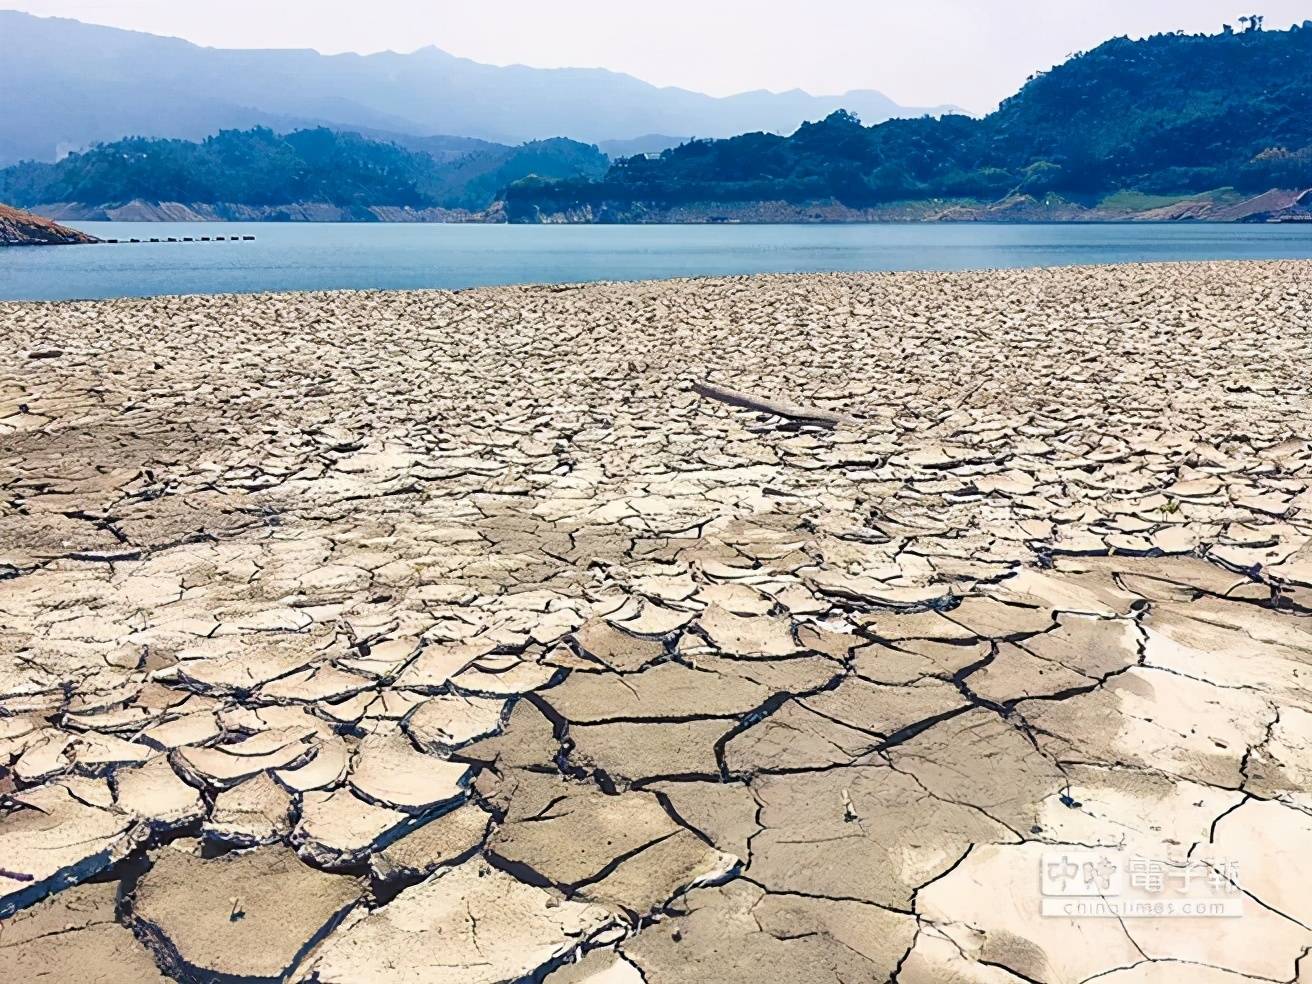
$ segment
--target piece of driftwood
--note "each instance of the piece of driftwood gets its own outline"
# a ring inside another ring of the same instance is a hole
[[[802,423],[833,427],[838,425],[856,423],[856,417],[817,408],[763,398],[729,388],[706,382],[693,383],[692,388],[698,395],[730,405],[786,418]]]

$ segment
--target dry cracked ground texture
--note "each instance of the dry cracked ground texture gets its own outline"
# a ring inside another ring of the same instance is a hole
[[[348,293],[0,306],[0,980],[376,982],[1055,982],[1312,981],[1312,444],[1312,263],[1135,266],[968,274],[843,275],[395,294]],[[1039,868],[1046,851],[1121,848],[1168,865],[1240,866],[1243,917],[1227,919],[1073,919],[1039,915]],[[833,429],[711,401],[692,388],[703,380],[854,417]]]

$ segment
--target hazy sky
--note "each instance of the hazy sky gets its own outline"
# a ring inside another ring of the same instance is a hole
[[[0,0],[0,6],[180,37],[202,44],[225,47],[312,47],[322,52],[408,50],[431,44],[458,55],[493,64],[600,67],[627,72],[655,84],[681,86],[718,95],[758,88],[781,90],[797,87],[821,95],[856,88],[878,88],[904,105],[954,103],[974,111],[987,111],[1031,74],[1116,34],[1139,36],[1167,30],[1214,31],[1249,10],[1225,0],[925,0],[895,3],[873,0],[639,0],[270,0]],[[1273,28],[1312,18],[1312,0],[1266,0],[1254,6]]]

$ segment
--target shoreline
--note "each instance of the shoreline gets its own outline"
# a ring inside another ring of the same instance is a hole
[[[1260,193],[1212,192],[1181,197],[1171,204],[1140,208],[1089,206],[1053,196],[1045,199],[1016,194],[995,202],[942,199],[890,203],[884,206],[854,209],[833,201],[802,203],[767,201],[733,203],[705,202],[676,206],[634,202],[545,211],[534,205],[529,211],[510,211],[501,200],[482,210],[298,203],[256,206],[231,203],[131,202],[118,204],[50,203],[32,206],[34,212],[56,220],[165,222],[170,221],[205,222],[226,221],[390,224],[713,225],[750,224],[836,225],[882,223],[996,223],[1215,222],[1312,222],[1312,189],[1272,190]]]
[[[796,284],[812,281],[914,277],[957,277],[981,279],[1010,274],[1088,274],[1103,271],[1170,268],[1305,265],[1312,276],[1312,256],[1291,258],[1261,259],[1243,258],[1167,260],[987,267],[948,270],[934,269],[790,271],[692,275],[622,279],[564,281],[535,281],[470,285],[458,287],[413,287],[401,288],[351,287],[117,295],[109,297],[34,299],[12,299],[0,297],[0,315],[6,307],[16,308],[39,305],[105,305],[160,301],[269,301],[363,296],[381,298],[415,296],[456,297],[469,294],[514,292],[555,294],[591,290],[655,287],[716,287],[728,284],[781,282]]]
[[[144,225],[169,224],[318,225],[399,226],[412,225],[473,226],[633,227],[760,226],[867,226],[886,225],[909,226],[994,225],[1018,226],[1043,225],[1077,226],[1082,225],[1239,225],[1248,224],[1303,225],[1312,224],[1312,219],[1299,217],[1254,220],[1192,219],[1139,219],[1121,216],[1111,216],[1104,218],[1052,219],[1017,219],[995,218],[965,219],[898,219],[892,218],[826,221],[785,220],[775,219],[720,221],[703,220],[695,221],[660,220],[615,222],[554,221],[532,222],[481,221],[475,220],[390,221],[323,219],[288,222],[277,220],[228,219],[224,218],[200,219],[121,219],[62,217],[62,221],[71,225],[83,222],[107,222]]]

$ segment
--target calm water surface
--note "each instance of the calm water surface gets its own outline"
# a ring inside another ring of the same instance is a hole
[[[933,269],[940,270],[1172,260],[1312,258],[1312,225],[1141,224],[891,224],[828,226],[767,225],[571,226],[81,222],[73,225],[102,238],[256,235],[255,242],[142,244],[0,249],[0,299],[67,299],[165,294],[340,289],[460,288],[494,284],[619,280],[776,272]]]

